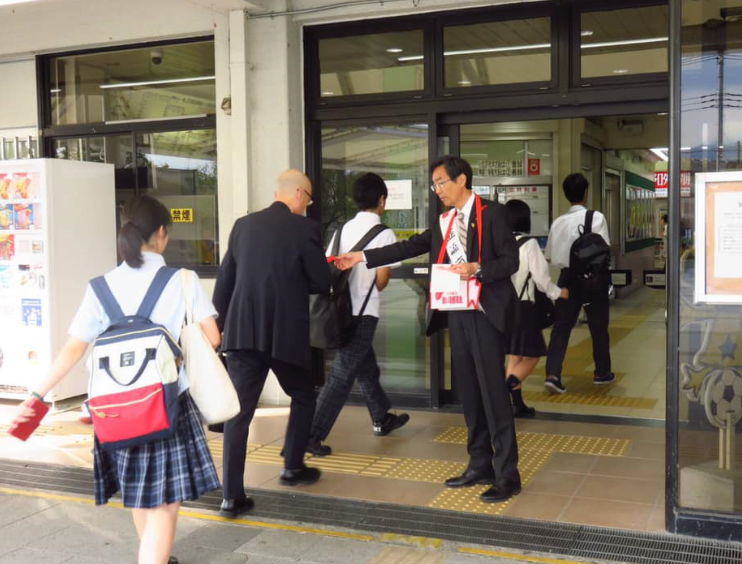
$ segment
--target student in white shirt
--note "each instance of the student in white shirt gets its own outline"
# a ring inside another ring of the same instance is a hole
[[[530,374],[538,363],[539,357],[546,356],[547,349],[535,307],[535,287],[553,301],[559,299],[566,300],[569,295],[568,290],[553,283],[550,277],[548,264],[536,240],[532,238],[519,245],[519,270],[510,277],[520,301],[520,326],[509,334],[506,351],[508,355],[507,374],[507,382],[513,408],[514,417],[532,418],[535,414],[535,409],[526,405],[522,397],[522,383]],[[530,207],[522,200],[510,200],[505,205],[516,240],[520,241],[531,229]]]
[[[557,285],[570,288],[571,274],[569,267],[570,248],[580,234],[579,228],[585,224],[588,181],[581,173],[573,173],[566,177],[563,183],[564,194],[572,205],[567,212],[555,220],[551,227],[545,251],[546,258],[555,266],[562,268]],[[566,388],[561,381],[562,367],[568,346],[570,334],[576,323],[582,303],[572,292],[569,299],[557,301],[555,308],[555,323],[551,333],[547,357],[545,386],[550,392],[561,394],[566,392]],[[607,292],[605,298],[584,305],[593,347],[593,357],[595,365],[594,385],[612,384],[615,380],[615,376],[611,371],[610,344],[608,328],[609,324],[609,302]],[[592,231],[599,234],[610,245],[609,233],[605,218],[598,210],[593,214]]]
[[[380,384],[380,371],[373,348],[373,339],[380,315],[379,294],[388,284],[392,266],[370,269],[364,264],[357,264],[351,272],[349,282],[355,329],[352,339],[346,346],[337,351],[327,379],[318,397],[307,451],[318,456],[331,455],[332,449],[327,445],[323,445],[351,391],[354,381],[358,381],[370,414],[375,435],[383,436],[408,423],[409,414],[390,414],[391,402]],[[388,191],[382,177],[369,172],[357,179],[353,187],[355,201],[360,211],[343,226],[338,252],[342,254],[349,251],[375,226],[380,224],[385,207]],[[369,242],[365,249],[382,247],[397,242],[392,229],[385,229]],[[328,257],[333,247],[335,234],[328,247]]]

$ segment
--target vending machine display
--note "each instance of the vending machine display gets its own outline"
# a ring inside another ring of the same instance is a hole
[[[0,162],[0,398],[24,398],[38,381],[48,374],[52,360],[66,339],[66,332],[89,279],[115,266],[115,216],[113,167],[108,165],[45,159]],[[79,367],[45,398],[52,401],[85,393],[87,377]],[[87,222],[71,224],[69,218],[85,217]]]

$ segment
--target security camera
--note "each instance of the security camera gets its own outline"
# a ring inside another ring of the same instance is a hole
[[[163,52],[160,50],[154,50],[150,51],[150,56],[151,62],[155,65],[159,65],[162,63],[163,59]]]

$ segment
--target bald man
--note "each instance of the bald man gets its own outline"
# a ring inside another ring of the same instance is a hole
[[[217,323],[224,334],[222,348],[226,353],[230,376],[240,398],[241,413],[224,425],[223,491],[222,516],[233,518],[253,507],[253,500],[244,492],[244,473],[249,427],[269,370],[275,373],[282,388],[292,399],[284,446],[284,469],[279,477],[282,485],[314,484],[320,477],[320,470],[305,466],[303,461],[315,407],[314,383],[310,368],[309,323],[309,294],[329,293],[331,280],[330,271],[321,245],[319,224],[303,216],[312,201],[312,184],[301,171],[289,170],[280,175],[276,185],[275,202],[267,208],[238,219],[229,237],[229,245],[218,272],[213,301],[219,314]]]

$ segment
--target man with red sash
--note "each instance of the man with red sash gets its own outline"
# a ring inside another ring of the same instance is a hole
[[[466,160],[452,156],[443,156],[431,164],[432,188],[449,211],[440,216],[438,224],[420,234],[388,246],[339,256],[336,263],[339,268],[346,269],[364,260],[368,267],[373,268],[429,253],[431,258],[451,265],[450,270],[469,281],[467,302],[461,310],[451,311],[430,310],[427,332],[428,336],[448,325],[451,346],[452,374],[461,400],[468,431],[469,465],[463,474],[446,480],[447,487],[465,487],[477,484],[493,484],[480,496],[484,502],[503,502],[521,491],[514,420],[504,373],[504,335],[516,320],[517,296],[509,278],[519,267],[518,249],[510,228],[504,206],[472,194],[472,168]]]

